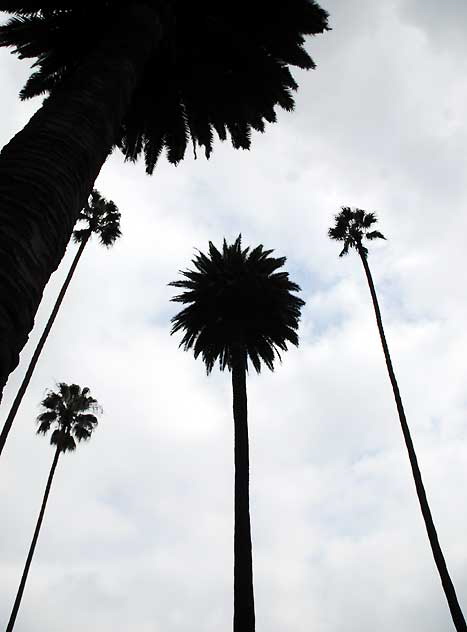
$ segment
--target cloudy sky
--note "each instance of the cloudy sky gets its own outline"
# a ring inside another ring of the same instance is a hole
[[[120,154],[112,154],[95,185],[121,208],[123,237],[110,252],[90,242],[11,433],[0,466],[0,628],[7,624],[54,452],[46,440],[33,432],[39,401],[56,380],[88,385],[105,410],[92,441],[60,460],[16,628],[17,632],[214,632],[231,629],[233,580],[233,434],[229,375],[216,371],[208,378],[201,363],[179,349],[168,324],[175,311],[168,282],[189,265],[195,249],[243,234],[244,245],[261,243],[288,258],[287,268],[307,301],[302,320],[300,348],[289,351],[275,372],[249,376],[252,518],[257,629],[264,632],[395,632],[437,632],[453,629],[421,519],[361,265],[355,254],[339,260],[339,248],[325,234],[340,205],[352,205],[376,212],[387,241],[372,245],[370,258],[393,358],[439,535],[461,604],[467,612],[467,502],[466,290],[467,168],[467,4],[462,0],[352,0],[322,0],[331,17],[332,31],[308,43],[318,68],[311,73],[295,72],[300,85],[294,114],[283,113],[264,135],[256,135],[250,152],[235,151],[227,144],[218,144],[210,161],[188,157],[177,169],[162,160],[153,177],[145,176],[143,164],[124,164]],[[29,66],[2,50],[0,54],[0,144],[22,127],[41,102],[20,103],[17,96]],[[0,413],[2,423],[75,250],[73,244],[45,292],[35,331],[7,388]]]

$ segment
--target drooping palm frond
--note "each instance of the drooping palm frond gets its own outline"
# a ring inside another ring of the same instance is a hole
[[[375,213],[371,212],[367,213],[363,210],[357,208],[352,210],[350,207],[342,207],[341,212],[335,216],[335,225],[328,230],[328,235],[331,239],[344,242],[344,246],[339,256],[341,257],[347,254],[350,248],[354,248],[358,251],[361,251],[365,257],[368,255],[368,249],[363,245],[362,240],[364,237],[369,240],[380,239],[386,239],[384,235],[378,231],[368,231],[377,221]]]
[[[378,231],[372,231],[365,234],[365,237],[370,240],[379,239],[386,239],[382,233]]]
[[[42,413],[37,417],[37,421],[39,425],[37,432],[39,434],[46,434],[50,429],[51,424],[56,420],[57,414],[55,410],[48,410]]]
[[[321,33],[328,29],[328,14],[313,0],[237,0],[236,5],[210,0],[200,3],[188,3],[181,0],[148,0],[145,4],[154,8],[162,22],[163,35],[139,82],[123,125],[118,143],[127,159],[134,160],[143,153],[148,173],[152,173],[160,153],[165,149],[169,162],[176,164],[183,159],[188,142],[204,147],[206,157],[212,153],[214,131],[222,141],[229,135],[234,148],[249,149],[252,130],[263,131],[265,122],[274,122],[276,106],[290,111],[294,106],[292,92],[298,87],[288,68],[312,69],[316,66],[304,47],[305,36]],[[34,59],[34,71],[21,92],[22,99],[52,93],[68,81],[76,68],[125,18],[125,4],[114,0],[100,0],[88,6],[82,4],[77,8],[5,9],[14,15],[0,30],[0,46],[10,46],[22,58]]]
[[[82,388],[75,384],[68,385],[62,382],[57,385],[57,390],[48,392],[41,403],[45,411],[38,415],[37,420],[39,425],[37,432],[46,435],[53,425],[54,429],[51,436],[50,443],[60,448],[61,452],[72,451],[76,448],[76,442],[89,439],[98,422],[95,414],[101,411],[96,399],[91,396],[88,387]]]
[[[172,319],[172,334],[183,330],[183,335],[180,345],[186,350],[193,349],[195,357],[201,355],[209,374],[218,360],[221,371],[232,366],[233,348],[240,343],[245,348],[247,356],[258,373],[263,363],[273,371],[275,358],[280,356],[280,350],[286,351],[288,343],[298,346],[297,329],[304,301],[291,293],[300,291],[299,285],[289,280],[288,272],[278,272],[286,261],[285,257],[275,258],[270,256],[273,250],[264,250],[262,244],[251,250],[242,248],[240,235],[231,246],[224,240],[221,252],[210,241],[208,255],[199,251],[193,260],[194,270],[181,271],[183,279],[169,284],[184,291],[171,300],[188,305]]]
[[[74,451],[76,448],[76,442],[73,436],[68,432],[60,427],[54,430],[51,436],[50,440],[50,444],[59,447],[61,452]]]
[[[98,235],[100,243],[108,248],[112,246],[117,239],[121,236],[120,224],[121,214],[113,201],[107,201],[97,190],[93,190],[87,205],[82,210],[78,218],[78,222],[83,222],[86,228],[78,228],[73,231],[73,238],[76,243],[80,243],[86,239],[93,233]]]

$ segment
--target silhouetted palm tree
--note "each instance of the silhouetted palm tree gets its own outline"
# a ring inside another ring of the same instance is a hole
[[[247,413],[246,371],[249,359],[258,373],[263,362],[272,371],[274,367],[274,361],[280,350],[287,351],[287,342],[298,345],[297,329],[303,300],[290,293],[300,290],[299,286],[289,280],[287,272],[278,272],[287,259],[270,257],[272,250],[264,251],[262,244],[250,252],[249,248],[242,250],[240,235],[232,246],[225,243],[220,253],[210,241],[208,256],[200,252],[193,260],[195,270],[182,271],[184,279],[170,284],[185,291],[171,300],[188,305],[173,318],[172,334],[181,330],[185,333],[180,344],[186,350],[193,349],[195,357],[201,355],[209,374],[218,359],[220,370],[228,368],[232,373],[234,430],[235,438],[235,504],[234,555],[234,632],[253,632],[255,625],[249,501],[249,457]]]
[[[188,139],[204,147],[207,157],[211,153],[214,131],[223,140],[229,135],[235,148],[249,148],[252,130],[264,131],[265,121],[274,122],[276,105],[291,111],[294,103],[290,92],[297,87],[288,67],[313,68],[314,64],[303,46],[306,37],[327,30],[327,14],[312,0],[237,0],[236,4],[219,2],[183,2],[171,0],[147,0],[141,3],[98,0],[90,5],[81,4],[76,8],[3,8],[15,15],[0,30],[0,46],[12,46],[19,57],[35,59],[35,70],[20,93],[24,99],[40,94],[51,95],[21,132],[3,149],[0,158],[0,227],[6,227],[0,237],[0,396],[9,373],[17,366],[19,354],[27,339],[45,285],[64,254],[74,224],[113,145],[119,145],[131,161],[143,153],[149,173],[165,147],[169,161],[176,164],[183,159]]]
[[[80,214],[78,219],[86,224],[84,228],[75,229],[73,236],[75,242],[80,244],[78,249],[43,332],[34,352],[24,377],[6,420],[0,436],[0,454],[2,453],[7,437],[24,395],[32,377],[34,370],[58,312],[66,292],[85,247],[92,234],[96,234],[101,244],[109,248],[113,245],[117,238],[121,236],[120,227],[120,219],[121,215],[114,203],[103,198],[98,191],[94,190],[91,194],[90,199]]]
[[[50,443],[56,447],[53,461],[47,482],[39,515],[22,576],[6,632],[12,632],[18,612],[42,522],[50,490],[60,453],[75,450],[77,441],[88,440],[98,422],[95,415],[99,408],[96,400],[90,396],[89,387],[82,388],[75,384],[68,385],[64,383],[58,383],[58,391],[49,391],[41,404],[45,410],[37,418],[39,425],[37,432],[46,435],[52,427],[55,427],[51,436]]]
[[[364,237],[369,240],[380,239],[386,239],[381,232],[372,229],[377,220],[374,213],[367,213],[359,208],[353,210],[349,207],[342,207],[341,211],[335,218],[335,226],[329,229],[328,234],[331,239],[343,242],[344,246],[339,256],[347,254],[350,248],[354,248],[360,256],[369,286],[379,333],[383,349],[390,381],[393,391],[400,422],[411,465],[416,490],[432,551],[456,630],[460,632],[466,632],[467,628],[465,620],[456,595],[438,539],[437,533],[434,525],[416,455],[405,414],[399,389],[396,379],[383,327],[381,314],[374,285],[367,258],[369,250],[361,243]]]

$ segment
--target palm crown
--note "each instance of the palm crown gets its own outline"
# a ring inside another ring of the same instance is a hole
[[[107,247],[112,246],[116,240],[121,236],[120,225],[121,214],[113,201],[107,201],[98,191],[94,189],[91,194],[89,202],[80,213],[78,220],[86,223],[86,228],[75,229],[73,233],[73,238],[75,242],[79,243],[85,240],[88,236],[90,232],[98,235],[100,243]]]
[[[376,215],[371,212],[367,213],[363,210],[357,208],[352,210],[350,207],[342,207],[341,212],[335,216],[335,226],[328,230],[328,234],[331,239],[345,242],[344,246],[339,256],[343,256],[347,254],[350,248],[354,248],[361,252],[366,257],[368,253],[368,249],[362,244],[362,238],[364,237],[369,240],[380,239],[385,239],[384,235],[380,232],[375,230],[370,230],[377,221]]]
[[[263,132],[265,121],[274,122],[276,105],[291,111],[294,105],[291,91],[297,88],[288,66],[312,69],[315,64],[303,47],[305,35],[313,35],[327,30],[327,13],[313,0],[238,0],[234,5],[211,0],[200,3],[191,3],[178,0],[147,0],[144,4],[156,10],[162,22],[162,37],[140,80],[123,124],[119,145],[128,159],[134,160],[144,152],[147,171],[151,173],[162,150],[166,147],[168,160],[175,164],[183,159],[188,140],[203,146],[208,158],[212,150],[214,130],[222,141],[229,133],[234,148],[249,148],[252,129]],[[63,84],[83,59],[125,15],[120,2],[103,0],[78,8],[12,8],[13,17],[0,30],[0,46],[14,46],[20,58],[36,58],[35,69],[21,92],[22,99],[50,93]]]
[[[277,272],[285,263],[286,257],[275,258],[271,257],[272,250],[263,250],[262,244],[252,250],[241,247],[241,235],[229,246],[224,239],[222,252],[209,242],[209,256],[199,252],[192,261],[196,269],[180,272],[186,278],[169,284],[186,291],[171,300],[189,305],[172,318],[172,334],[183,329],[184,334],[180,344],[187,350],[193,348],[195,357],[201,354],[209,373],[218,359],[221,370],[232,367],[232,358],[235,346],[241,345],[258,373],[263,361],[272,371],[275,355],[279,356],[279,350],[287,350],[287,342],[298,345],[297,329],[304,300],[290,293],[300,291],[299,286],[289,280],[288,272]]]
[[[96,400],[90,396],[89,387],[82,388],[75,384],[69,385],[63,382],[58,384],[58,390],[48,392],[41,404],[45,410],[37,418],[39,426],[37,432],[46,435],[52,427],[56,428],[52,432],[50,443],[57,446],[61,452],[72,451],[76,448],[76,440],[80,441],[89,439],[98,422],[94,413],[100,411]]]

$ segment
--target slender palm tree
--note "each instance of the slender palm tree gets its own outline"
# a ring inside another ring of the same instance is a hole
[[[368,262],[368,250],[362,242],[363,238],[370,240],[379,239],[385,239],[384,235],[378,231],[373,229],[377,219],[374,213],[348,207],[342,207],[341,211],[335,218],[335,226],[329,229],[328,234],[331,239],[343,242],[343,249],[340,254],[341,257],[347,254],[351,248],[356,250],[361,259],[368,283],[373,304],[378,329],[383,349],[388,372],[396,404],[398,414],[412,470],[417,495],[436,566],[438,570],[441,581],[455,627],[458,632],[467,632],[467,626],[451,580],[433,521],[415,451],[393,367],[385,334],[383,327],[381,314],[373,281]]]
[[[221,370],[228,368],[232,374],[234,431],[235,441],[235,497],[234,558],[234,632],[253,632],[255,627],[249,497],[249,446],[248,437],[246,375],[249,360],[259,374],[262,362],[272,371],[280,350],[287,351],[287,342],[298,346],[297,328],[304,301],[291,293],[299,291],[299,286],[289,280],[287,272],[277,272],[286,262],[286,257],[276,258],[271,257],[272,250],[264,250],[262,244],[251,251],[247,248],[242,249],[240,236],[229,246],[225,240],[221,252],[210,242],[208,256],[200,252],[193,260],[195,270],[182,271],[184,279],[170,283],[184,292],[171,300],[188,305],[172,319],[172,334],[181,331],[185,332],[180,344],[186,350],[193,349],[195,358],[201,355],[209,375],[217,360]]]
[[[315,65],[304,48],[305,36],[327,31],[328,14],[313,0],[239,0],[235,3],[164,0],[135,1],[98,0],[90,5],[80,5],[76,8],[2,8],[13,14],[9,22],[0,28],[0,46],[13,47],[20,58],[34,59],[34,70],[21,93],[23,99],[42,94],[50,95],[27,125],[3,149],[0,155],[0,396],[8,376],[18,363],[20,350],[26,342],[45,285],[62,258],[74,224],[110,151],[117,144],[131,161],[143,153],[149,174],[165,147],[169,161],[176,164],[183,159],[188,141],[204,147],[207,156],[211,155],[214,132],[223,141],[229,135],[234,148],[250,148],[252,130],[264,131],[265,123],[276,121],[275,107],[293,109],[292,91],[298,87],[290,72],[290,65],[310,70]]]
[[[16,597],[7,627],[6,632],[12,632],[18,612],[42,522],[52,482],[60,454],[69,451],[74,451],[76,447],[76,442],[89,439],[98,422],[95,413],[99,411],[98,403],[90,394],[89,387],[82,388],[75,384],[59,383],[57,391],[49,391],[41,404],[45,410],[37,418],[39,426],[37,432],[46,435],[53,426],[50,443],[55,446],[55,453],[45,490],[41,507]]]
[[[20,405],[31,379],[37,363],[72,278],[84,249],[90,238],[94,233],[98,236],[100,243],[108,248],[121,236],[120,227],[120,213],[114,202],[104,199],[97,190],[93,190],[89,199],[79,216],[78,220],[84,223],[84,227],[75,229],[73,233],[73,238],[75,242],[80,244],[63,285],[58,296],[46,325],[33,354],[26,372],[0,434],[0,456],[2,452],[8,435]]]

